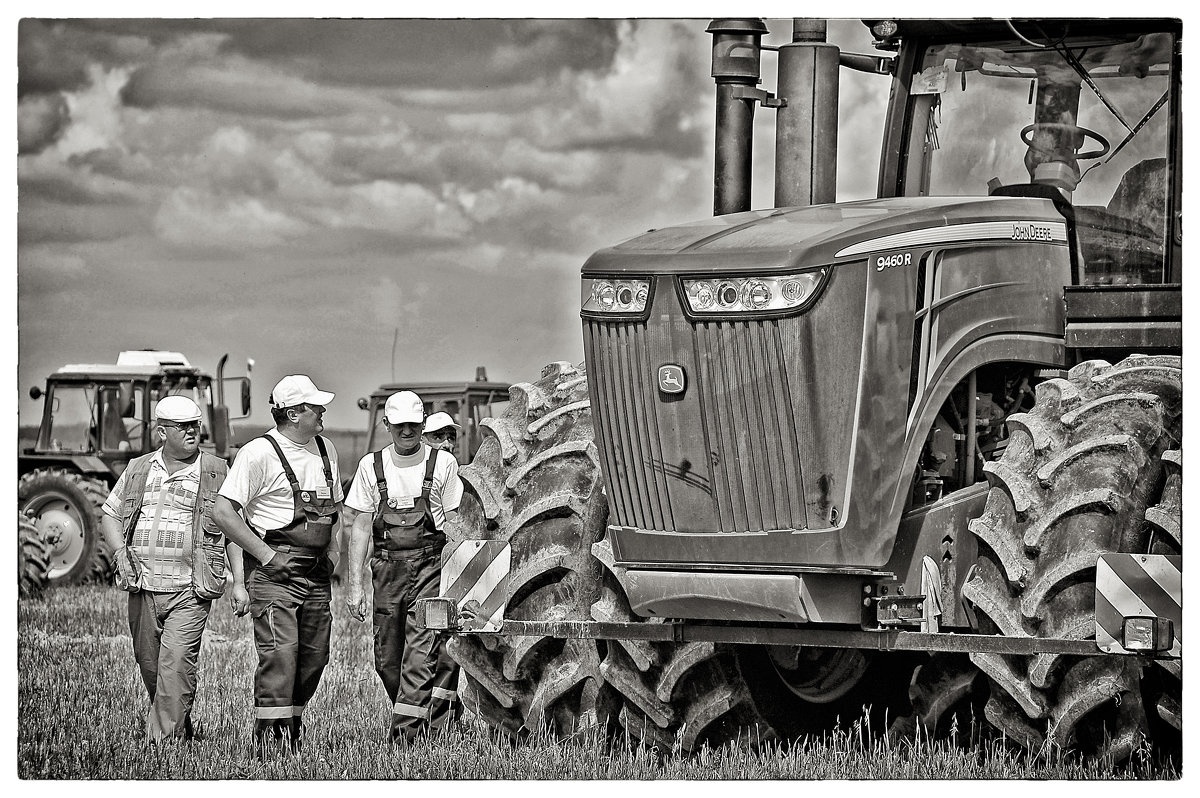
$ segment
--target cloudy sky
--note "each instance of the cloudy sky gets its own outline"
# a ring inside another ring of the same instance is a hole
[[[236,375],[247,357],[255,359],[255,420],[267,425],[266,396],[284,373],[305,372],[337,395],[326,422],[331,427],[361,428],[365,419],[354,403],[384,380],[469,380],[480,364],[497,380],[532,380],[547,361],[582,359],[578,271],[589,253],[652,228],[712,214],[713,98],[707,18],[438,20],[22,19],[18,27],[17,377],[20,421],[33,424],[41,412],[27,390],[65,362],[111,362],[122,348],[176,349],[209,369],[227,352]],[[839,200],[873,195],[886,79],[843,72]],[[756,207],[770,205],[770,112],[761,112]],[[870,52],[869,34],[859,20],[834,20],[828,38],[849,51]],[[775,20],[768,44],[790,39],[790,22]],[[774,56],[764,57],[764,88],[773,89]]]

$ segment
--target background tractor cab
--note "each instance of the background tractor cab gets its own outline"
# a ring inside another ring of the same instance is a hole
[[[388,397],[399,391],[412,391],[422,398],[426,416],[445,411],[462,428],[456,439],[454,454],[459,463],[468,463],[478,449],[483,437],[480,423],[483,419],[502,414],[509,399],[509,384],[489,381],[484,367],[477,367],[475,382],[441,383],[386,383],[371,394],[370,398],[359,398],[358,406],[369,413],[366,452],[373,452],[389,444],[390,440],[383,426],[383,407]]]
[[[182,395],[194,400],[204,413],[200,447],[226,459],[232,459],[229,419],[246,417],[250,410],[250,376],[225,378],[224,369],[228,355],[221,357],[215,377],[190,364],[182,353],[153,350],[122,351],[114,364],[67,364],[50,375],[44,389],[36,386],[29,391],[34,399],[43,399],[43,412],[35,444],[18,455],[18,499],[21,511],[34,520],[51,550],[49,579],[69,582],[107,572],[109,555],[105,548],[96,516],[105,497],[129,461],[156,448],[150,433],[156,402],[169,395]],[[224,402],[228,382],[237,394],[237,412],[233,416]]]

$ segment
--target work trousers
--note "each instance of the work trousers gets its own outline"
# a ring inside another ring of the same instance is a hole
[[[372,558],[374,649],[376,670],[381,678],[393,708],[390,736],[394,742],[409,742],[430,728],[444,729],[454,716],[456,698],[457,666],[445,652],[446,637],[418,625],[415,613],[416,601],[421,598],[437,597],[439,588],[441,543],[407,552],[389,554],[393,559]]]
[[[249,597],[258,662],[254,677],[255,719],[254,733],[256,745],[262,752],[285,741],[294,753],[299,751],[303,728],[302,712],[315,692],[329,659],[331,627],[330,561],[323,554],[310,556],[287,553],[291,563],[287,579],[273,582],[251,556],[246,556],[246,585]]]
[[[134,655],[150,698],[150,708],[147,716],[146,731],[148,739],[156,741],[166,739],[190,739],[192,735],[191,713],[197,684],[199,654],[204,630],[212,601],[199,599],[189,587],[179,592],[156,592],[143,590],[129,594],[129,625],[133,643]]]

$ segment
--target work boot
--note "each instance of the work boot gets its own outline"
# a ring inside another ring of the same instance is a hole
[[[273,721],[268,724],[257,724],[254,732],[253,753],[253,758],[262,762],[282,756],[291,752],[291,728],[287,721]]]

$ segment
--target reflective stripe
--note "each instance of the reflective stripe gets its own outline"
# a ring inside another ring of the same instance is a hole
[[[293,717],[300,718],[304,709],[306,705],[299,705],[293,707]]]
[[[260,719],[290,719],[293,715],[293,707],[288,706],[286,707],[256,707],[256,717]]]
[[[457,694],[455,691],[437,687],[432,687],[432,698],[453,702],[457,698]]]
[[[405,703],[397,702],[394,706],[393,713],[397,715],[420,718],[426,718],[429,714],[427,709],[417,706]]]

